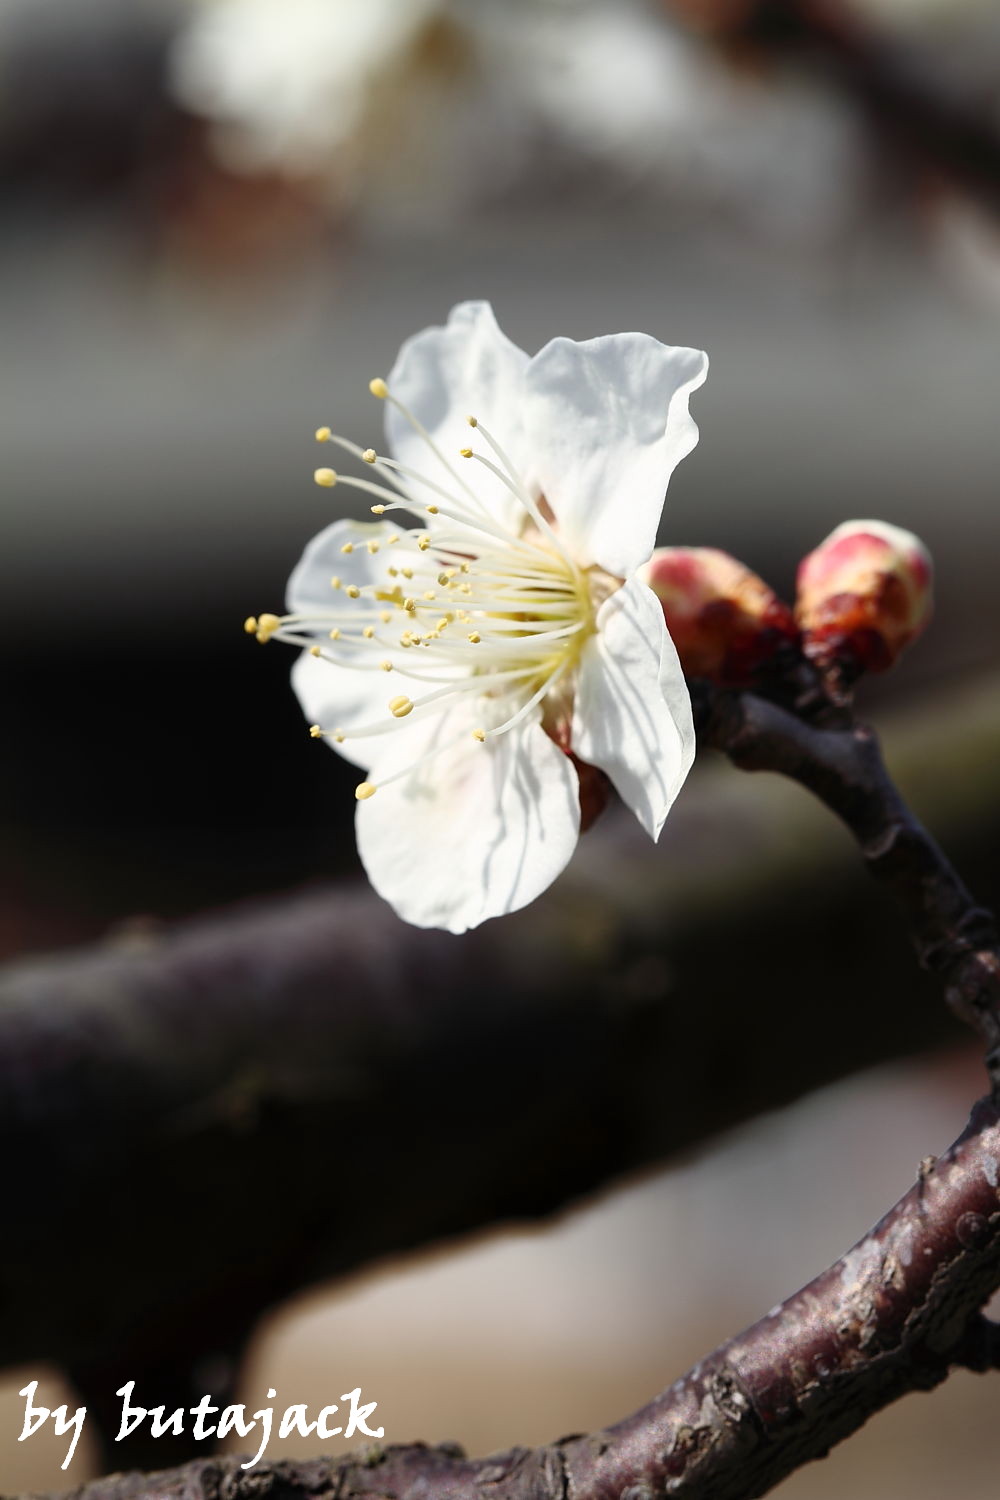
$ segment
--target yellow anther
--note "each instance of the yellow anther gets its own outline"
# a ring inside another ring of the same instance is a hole
[[[460,456],[467,459],[473,457],[473,450],[470,448],[463,448],[459,450],[460,452]]]
[[[316,484],[322,487],[333,487],[337,482],[337,474],[332,468],[326,467],[321,467],[314,471],[314,480]]]
[[[275,615],[268,612],[258,617],[256,635],[256,639],[261,643],[265,643],[281,624],[280,619]]]
[[[394,566],[390,564],[387,570],[390,577],[397,577],[399,574],[399,570]]]
[[[400,638],[400,645],[404,648],[410,647],[414,642],[414,638],[410,631],[405,631]]]
[[[481,743],[484,743],[487,737],[486,732],[483,728],[477,728],[472,731],[472,735],[474,739]]]
[[[355,795],[357,800],[365,800],[371,797],[376,792],[376,786],[372,783],[367,781],[363,781],[355,788]]]
[[[330,426],[319,426],[315,433],[315,440],[320,443],[324,443],[330,440],[331,434]]]
[[[435,515],[439,514],[439,508],[437,505],[431,504],[426,507],[426,509],[428,514]]]
[[[416,601],[412,598],[404,598],[402,608],[409,613],[415,613],[416,609]]]
[[[466,417],[467,424],[472,428],[476,428],[478,425],[477,417],[470,415]]]
[[[442,571],[437,576],[437,581],[440,586],[447,586],[450,580],[447,571]]]
[[[370,510],[373,515],[380,516],[386,511],[386,506],[380,503],[380,504],[371,505]]]
[[[333,733],[333,738],[336,743],[340,744],[344,742],[345,736],[343,731],[337,728]]]
[[[425,536],[418,538],[417,545],[419,550],[424,551],[428,550],[431,544],[429,538]]]
[[[458,591],[464,596],[469,596],[472,592],[472,586],[466,582],[458,586]]]
[[[380,664],[381,669],[385,672],[391,672],[393,669],[393,663],[388,660],[383,660]]]
[[[322,728],[317,724],[310,725],[309,732],[310,736],[315,739],[322,738],[323,734]]]
[[[362,457],[365,462],[369,464],[373,464],[376,462],[377,456],[376,450],[369,448],[362,452]]]
[[[413,569],[405,564],[400,570],[403,576],[408,579],[413,579]]]
[[[337,575],[333,575],[330,580],[330,585],[333,589],[338,590],[341,588],[342,582],[341,578]]]
[[[343,555],[349,555],[354,552],[354,543],[349,541],[342,544],[340,550]]]
[[[436,623],[436,630],[439,635],[444,630],[451,621],[449,616],[446,615],[439,618]]]
[[[314,645],[309,648],[309,654],[314,657],[319,657],[321,654],[321,649],[318,645]]]
[[[388,388],[384,379],[377,377],[369,381],[369,389],[372,395],[380,399],[386,399],[388,395]]]
[[[380,621],[384,624],[390,623],[392,617],[390,611],[386,610],[382,610],[379,614]]]
[[[248,634],[255,634],[258,629],[258,622],[255,616],[248,616],[244,622],[244,631]]]
[[[369,640],[375,637],[375,628],[371,625],[366,625],[362,631],[364,638]]]
[[[389,536],[386,539],[387,544],[391,545],[399,542],[400,538],[400,534],[394,533]]]
[[[367,550],[369,554],[374,555],[379,551],[380,547],[379,542],[371,538],[366,544]]]
[[[329,639],[336,641],[336,640],[340,639],[341,633],[340,629],[338,627],[334,627],[329,632]]]
[[[348,597],[355,599],[360,597],[361,589],[357,586],[352,584],[347,587],[345,591]]]
[[[432,601],[435,599],[436,595],[434,589],[429,589],[424,591],[422,596],[423,600]]]
[[[467,636],[468,641],[473,644],[477,644],[481,642],[481,637],[479,633],[475,631],[471,631]]]
[[[404,695],[400,695],[389,701],[388,708],[395,718],[402,718],[407,716],[413,709],[413,704],[410,698]]]

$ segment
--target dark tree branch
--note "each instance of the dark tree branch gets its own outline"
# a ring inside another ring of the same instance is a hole
[[[865,726],[849,723],[830,728],[819,727],[758,696],[703,692],[696,696],[702,740],[723,750],[740,769],[779,772],[803,784],[842,820],[856,839],[869,872],[889,890],[903,911],[920,963],[943,980],[947,1000],[959,1016],[978,1031],[988,1047],[988,1068],[995,1083],[1000,1077],[1000,937],[994,915],[978,905],[941,849],[904,802],[886,769],[875,734]]]
[[[33,1142],[7,1186],[37,1238],[4,1246],[2,1268],[11,1293],[3,1337],[13,1362],[46,1353],[94,1381],[237,1347],[254,1314],[299,1285],[386,1252],[506,1216],[539,1213],[689,1133],[695,1097],[707,1096],[716,1129],[745,1107],[749,1053],[733,1041],[740,1006],[725,1014],[732,1064],[719,1046],[719,1013],[705,1006],[706,970],[697,967],[699,1006],[665,1008],[661,900],[636,877],[630,848],[612,926],[596,951],[588,935],[608,906],[607,860],[599,900],[578,885],[568,907],[550,904],[457,941],[400,927],[383,907],[359,893],[197,923],[143,945],[14,970],[0,989],[0,1136],[33,1121]],[[758,1494],[901,1393],[942,1379],[950,1363],[986,1359],[970,1318],[999,1281],[996,1112],[984,1103],[967,1134],[847,1259],[609,1434],[478,1466],[428,1449],[395,1450],[370,1468],[342,1468],[343,1494],[425,1491],[433,1500],[488,1483],[495,1494],[559,1495],[652,1494]],[[698,694],[702,736],[747,769],[774,769],[805,784],[842,818],[907,914],[921,957],[962,993],[986,1034],[996,1026],[995,952],[983,946],[993,930],[949,865],[894,792],[869,732],[806,721],[762,697]],[[98,1233],[79,1252],[69,1296],[54,1298],[49,1236],[58,1246],[68,1203],[86,1196]],[[331,1143],[342,1143],[349,1164],[378,1170],[381,1189],[357,1213],[329,1188]],[[293,1206],[289,1214],[254,1215],[252,1235],[228,1233],[277,1183]],[[794,989],[772,995],[768,1051],[800,1001]],[[893,1009],[914,1035],[910,998],[886,981],[882,1021]],[[175,1482],[214,1483],[234,1466],[214,1463]],[[836,987],[832,1053],[852,996]],[[117,1235],[142,1242],[143,1256],[108,1256]],[[498,1108],[517,1077],[519,1109]],[[662,1062],[673,1056],[680,1110]],[[825,983],[811,955],[810,992]],[[330,1464],[301,1470],[329,1478]],[[870,991],[858,1001],[870,1024]],[[189,1253],[193,1225],[202,1254]]]
[[[984,101],[941,83],[933,55],[922,54],[872,30],[844,0],[704,0],[667,0],[668,4],[701,25],[707,24],[727,41],[773,55],[807,59],[831,77],[861,107],[881,137],[914,166],[932,170],[996,213],[1000,210],[1000,128]]]
[[[764,1494],[789,1473],[855,1431],[870,1415],[909,1391],[930,1389],[944,1379],[952,1363],[982,1368],[995,1364],[995,1340],[986,1340],[975,1312],[1000,1283],[1000,1116],[991,1101],[980,1102],[961,1138],[935,1164],[926,1164],[912,1190],[840,1261],[741,1335],[724,1344],[648,1405],[605,1431],[532,1450],[518,1449],[473,1462],[453,1448],[391,1447],[342,1460],[266,1464],[243,1471],[238,1457],[203,1461],[157,1476],[112,1476],[75,1491],[75,1500],[219,1500],[279,1500],[392,1496],[394,1500],[465,1500],[480,1493],[496,1500],[694,1500],[744,1500]]]

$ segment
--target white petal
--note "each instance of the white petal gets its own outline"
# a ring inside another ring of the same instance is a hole
[[[578,779],[572,764],[536,723],[526,722],[483,746],[471,738],[473,704],[463,703],[421,731],[424,749],[459,736],[459,741],[401,780],[378,789],[373,797],[357,804],[358,849],[373,886],[404,920],[422,927],[439,927],[459,934],[489,918],[520,909],[546,889],[567,864],[577,841],[579,826]],[[389,763],[397,760],[401,744],[394,743]],[[406,751],[415,749],[412,733]]]
[[[414,544],[408,545],[409,534],[415,539],[417,532],[408,533],[383,522],[364,522],[351,519],[339,519],[324,529],[309,542],[289,579],[286,592],[289,613],[306,613],[344,607],[344,594],[331,586],[333,576],[340,578],[344,586],[389,585],[388,565],[405,563],[415,567],[424,567],[423,556]],[[369,541],[379,542],[380,551],[373,555],[366,549]],[[401,541],[390,547],[386,537],[398,532]],[[346,555],[341,549],[351,543],[353,550]]]
[[[459,456],[461,448],[472,447],[493,458],[485,443],[477,441],[465,418],[471,415],[480,418],[515,463],[519,461],[522,443],[523,376],[529,357],[501,333],[488,302],[467,302],[453,308],[447,326],[427,328],[404,343],[388,379],[389,392],[408,408],[429,433],[451,467],[451,471],[435,457],[429,445],[391,404],[386,405],[386,433],[390,450],[401,463],[442,485],[457,498],[463,498],[462,483],[468,484],[503,524],[520,529],[523,512],[506,487],[482,465]]]
[[[655,840],[694,759],[694,736],[689,695],[672,640],[667,632],[660,603],[645,585],[633,578],[601,605],[597,618],[598,633],[584,648],[577,687],[572,734],[573,751],[583,760],[602,768],[645,829]]]
[[[292,684],[308,724],[316,723],[326,730],[353,728],[385,720],[390,736],[405,732],[387,711],[388,700],[407,689],[393,674],[381,672],[378,663],[383,654],[396,662],[403,654],[401,650],[381,652],[375,644],[351,648],[326,642],[327,649],[359,661],[360,667],[342,666],[304,651],[292,669]],[[405,547],[406,533],[402,533],[400,543],[373,556],[367,551],[366,541],[384,539],[394,529],[384,523],[367,523],[346,519],[335,522],[311,540],[288,581],[287,598],[289,612],[307,614],[339,609],[348,611],[351,603],[343,591],[331,588],[331,576],[338,576],[344,585],[389,584],[386,558],[423,567],[422,553]],[[356,765],[367,768],[375,758],[377,741],[367,738],[328,745]],[[309,627],[318,644],[324,645],[324,628]],[[340,550],[345,542],[352,542],[355,551],[345,554]],[[396,623],[388,628],[397,636],[401,627]]]
[[[584,565],[595,563],[616,576],[626,578],[652,553],[668,481],[675,466],[697,444],[698,430],[688,411],[688,397],[707,377],[708,360],[702,351],[666,346],[642,333],[626,333],[579,343],[560,338],[549,342],[531,361],[526,373],[525,450],[530,458],[529,479],[547,498],[569,548]]]
[[[346,730],[386,719],[395,724],[386,706],[393,687],[391,676],[377,670],[353,670],[319,659],[304,651],[293,665],[291,682],[307,722],[320,725],[326,732],[341,728]],[[365,769],[370,764],[373,752],[371,738],[362,738],[355,741],[347,740],[339,744],[327,739],[327,744],[355,765]]]

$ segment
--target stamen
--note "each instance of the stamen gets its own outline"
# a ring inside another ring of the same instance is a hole
[[[382,547],[405,540],[404,558],[395,565],[366,564],[358,583],[346,583],[336,574],[329,581],[343,608],[300,615],[248,617],[243,628],[262,642],[276,636],[341,670],[397,672],[405,682],[426,685],[415,698],[403,693],[388,700],[386,716],[377,722],[331,731],[314,724],[309,733],[337,744],[394,733],[397,720],[439,715],[444,707],[472,697],[483,703],[483,723],[431,748],[384,779],[360,781],[354,794],[360,802],[470,737],[482,745],[514,729],[533,713],[566,674],[576,669],[582,643],[594,627],[594,606],[586,576],[572,558],[502,447],[472,414],[466,418],[469,427],[480,432],[497,462],[467,446],[459,452],[485,466],[517,502],[529,520],[514,526],[462,478],[419,420],[391,394],[385,380],[376,376],[368,386],[373,395],[392,404],[444,467],[439,481],[320,427],[315,440],[334,444],[380,472],[383,483],[317,468],[314,481],[325,488],[342,483],[371,495],[370,514],[379,517],[398,509],[418,519],[419,529],[385,534],[382,528],[361,528],[340,545],[342,554],[376,557]],[[398,636],[389,634],[400,610],[406,626]]]
[[[377,391],[374,387],[376,383],[372,382],[370,386],[372,393],[377,395],[382,399],[387,399],[425,442],[445,468],[457,481],[477,506],[482,508],[482,502],[467,483],[457,472],[423,425],[406,406],[391,394],[385,382],[379,379]]]
[[[523,481],[504,451],[491,435],[481,424],[477,424],[479,431],[500,460],[501,468],[481,455],[469,453],[499,478],[524,507],[539,530],[546,535],[569,566],[576,571],[572,560],[566,552],[554,529],[542,514]]]

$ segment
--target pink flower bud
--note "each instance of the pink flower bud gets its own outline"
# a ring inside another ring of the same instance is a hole
[[[796,617],[802,632],[805,653],[822,669],[834,672],[847,683],[865,671],[882,671],[893,665],[907,644],[919,635],[930,619],[932,608],[932,559],[922,543],[913,533],[878,520],[843,522],[802,562],[798,571]]]
[[[748,684],[779,649],[797,640],[798,633],[791,611],[757,575],[727,553],[713,548],[665,548],[657,550],[638,575],[658,597],[687,677],[705,678],[728,687]]]

